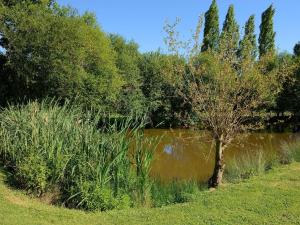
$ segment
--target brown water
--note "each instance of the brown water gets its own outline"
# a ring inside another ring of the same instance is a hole
[[[199,181],[206,181],[210,176],[213,170],[214,162],[214,146],[209,134],[204,131],[197,131],[182,129],[169,130],[163,129],[148,129],[145,136],[152,137],[160,136],[161,140],[156,151],[155,158],[152,168],[151,175],[166,181],[174,179],[196,179]],[[229,145],[225,152],[225,161],[228,161],[236,157],[242,156],[242,154],[246,154],[261,150],[266,153],[274,153],[280,151],[282,144],[286,142],[290,143],[300,138],[300,134],[286,133],[252,133],[254,134],[242,135],[236,139],[233,143]]]

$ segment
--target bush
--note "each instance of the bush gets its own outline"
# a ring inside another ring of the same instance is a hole
[[[86,181],[79,184],[71,189],[69,193],[74,193],[73,197],[71,197],[67,204],[73,204],[74,207],[81,208],[86,210],[95,211],[102,211],[109,210],[117,208],[118,209],[122,209],[130,207],[131,205],[130,197],[126,194],[114,196],[113,192],[111,188],[103,187],[99,184],[91,182],[86,182]]]
[[[21,161],[17,164],[16,172],[16,176],[15,178],[18,183],[25,189],[29,192],[38,195],[40,195],[45,192],[48,184],[48,181],[49,171],[46,164],[42,158],[38,155],[31,155],[26,157]]]

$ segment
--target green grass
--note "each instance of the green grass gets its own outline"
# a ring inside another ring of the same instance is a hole
[[[151,209],[147,208],[119,210],[103,212],[90,213],[51,206],[42,203],[35,199],[31,199],[20,191],[12,190],[5,184],[6,175],[2,171],[0,175],[0,224],[11,225],[21,225],[68,224],[72,225],[79,224],[131,224],[211,224],[215,225],[238,224],[256,225],[266,224],[279,225],[300,224],[300,163],[292,163],[292,164],[273,169],[266,174],[260,176],[256,176],[237,184],[226,184],[216,191],[211,192],[207,191],[199,192],[192,202]]]

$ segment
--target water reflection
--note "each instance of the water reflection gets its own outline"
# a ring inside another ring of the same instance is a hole
[[[211,174],[213,169],[214,149],[214,145],[208,133],[204,131],[198,132],[190,130],[177,129],[173,130],[155,129],[146,130],[146,136],[161,136],[162,138],[157,148],[152,170],[151,172],[153,176],[161,178],[162,180],[181,179],[196,179],[202,181],[208,179]],[[262,150],[265,152],[275,152],[280,150],[283,142],[291,142],[300,137],[299,134],[287,133],[255,133],[247,135],[242,135],[233,142],[227,149],[225,155],[225,160],[229,160],[234,157],[250,152]]]
[[[173,147],[170,145],[165,145],[164,150],[163,149],[164,153],[171,155],[173,152]]]

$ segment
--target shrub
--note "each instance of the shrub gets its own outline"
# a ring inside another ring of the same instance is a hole
[[[46,188],[47,188],[48,182],[49,171],[46,164],[42,158],[38,155],[29,155],[17,164],[16,172],[16,176],[15,178],[18,183],[29,192],[38,195],[40,195],[45,192]]]
[[[70,193],[75,193],[68,202],[68,204],[73,204],[74,207],[81,208],[86,210],[95,211],[102,211],[109,210],[117,208],[118,209],[122,209],[130,207],[131,205],[130,197],[125,194],[114,196],[112,189],[107,187],[102,187],[101,185],[94,182],[90,182],[84,181],[77,186],[73,186],[71,190],[70,189]]]

